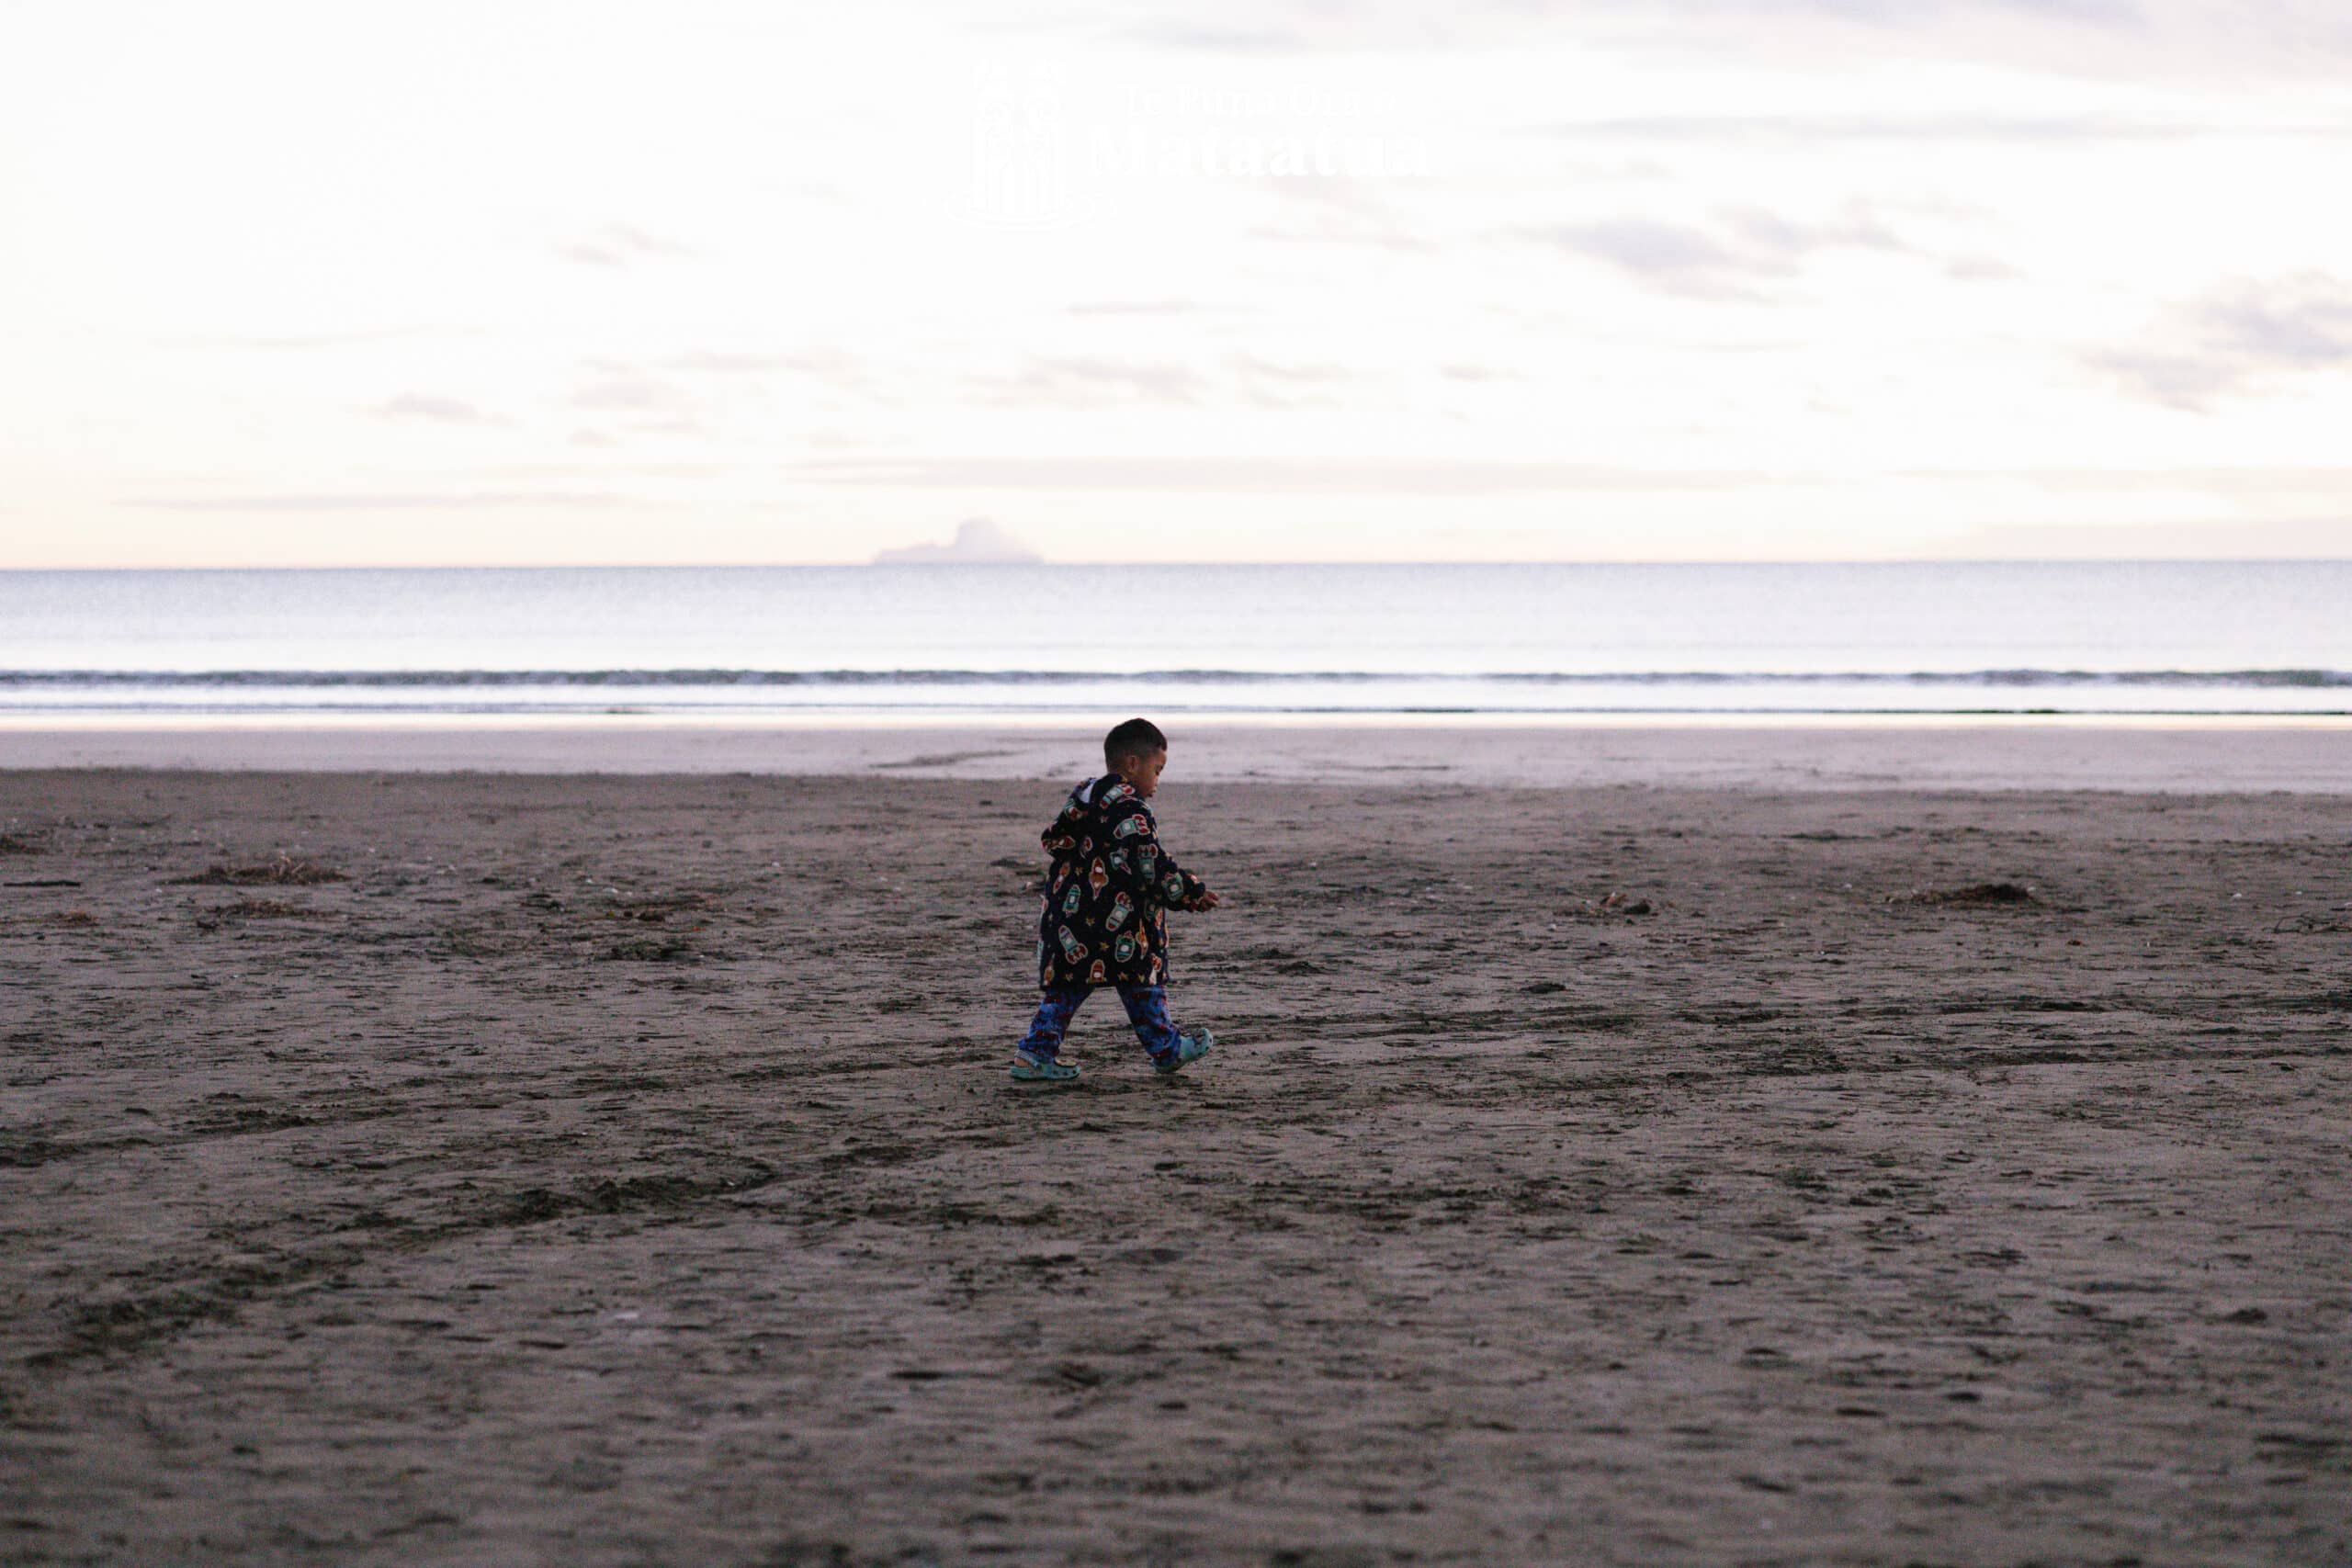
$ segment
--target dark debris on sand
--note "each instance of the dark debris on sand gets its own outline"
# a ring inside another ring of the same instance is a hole
[[[1975,884],[1953,888],[1927,888],[1889,895],[1885,901],[1890,904],[1930,906],[2012,906],[2038,903],[2030,887],[2015,883],[1998,882]]]
[[[253,919],[300,919],[316,913],[305,907],[282,900],[241,898],[237,902],[198,909],[194,917],[198,926],[205,931],[215,930],[224,924]]]
[[[174,880],[174,886],[314,886],[348,880],[345,874],[308,860],[281,855],[267,863],[234,867],[218,863],[197,874]]]
[[[605,911],[607,918],[648,923],[662,923],[672,915],[715,909],[718,903],[718,898],[707,893],[685,892],[682,893],[637,896],[616,896],[610,901],[610,907]]]

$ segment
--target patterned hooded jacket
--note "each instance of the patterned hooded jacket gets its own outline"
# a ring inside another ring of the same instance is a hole
[[[1039,928],[1041,987],[1051,991],[1106,986],[1159,986],[1167,979],[1166,908],[1196,908],[1208,890],[1200,880],[1181,868],[1158,842],[1154,816],[1134,788],[1113,773],[1078,786],[1040,840],[1052,861]]]

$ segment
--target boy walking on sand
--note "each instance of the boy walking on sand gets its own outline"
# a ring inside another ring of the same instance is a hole
[[[1155,819],[1148,806],[1168,758],[1165,736],[1149,721],[1136,717],[1116,726],[1103,740],[1107,773],[1077,787],[1040,840],[1051,861],[1039,929],[1039,970],[1044,997],[1028,1034],[1016,1048],[1010,1076],[1017,1081],[1068,1082],[1080,1077],[1077,1066],[1059,1061],[1059,1047],[1073,1015],[1095,987],[1114,986],[1157,1072],[1170,1075],[1208,1053],[1214,1039],[1206,1031],[1177,1032],[1166,1014],[1166,908],[1202,911],[1218,907],[1219,897],[1176,863],[1157,840]]]

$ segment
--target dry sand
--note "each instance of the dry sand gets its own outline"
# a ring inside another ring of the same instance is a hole
[[[1036,838],[1057,786],[898,778],[422,776],[0,772],[0,1561],[30,1563],[2344,1563],[2352,1553],[2351,796],[1170,784],[1159,804],[1168,839],[1230,902],[1178,925],[1175,1010],[1222,1041],[1199,1069],[1159,1081],[1105,1000],[1080,1021],[1079,1087],[1016,1089],[1001,1069],[1027,1007]],[[2030,886],[2024,902],[1888,901],[1989,882]],[[187,882],[253,866],[281,881]]]

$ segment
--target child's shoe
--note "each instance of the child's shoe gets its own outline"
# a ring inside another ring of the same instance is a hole
[[[1080,1076],[1080,1069],[1075,1065],[1054,1060],[1044,1060],[1016,1050],[1010,1075],[1015,1082],[1067,1082],[1076,1080]]]
[[[1162,1075],[1172,1075],[1187,1065],[1207,1055],[1213,1046],[1215,1037],[1208,1032],[1180,1033],[1178,1048],[1173,1056],[1164,1061],[1157,1060],[1153,1064],[1155,1071]]]

